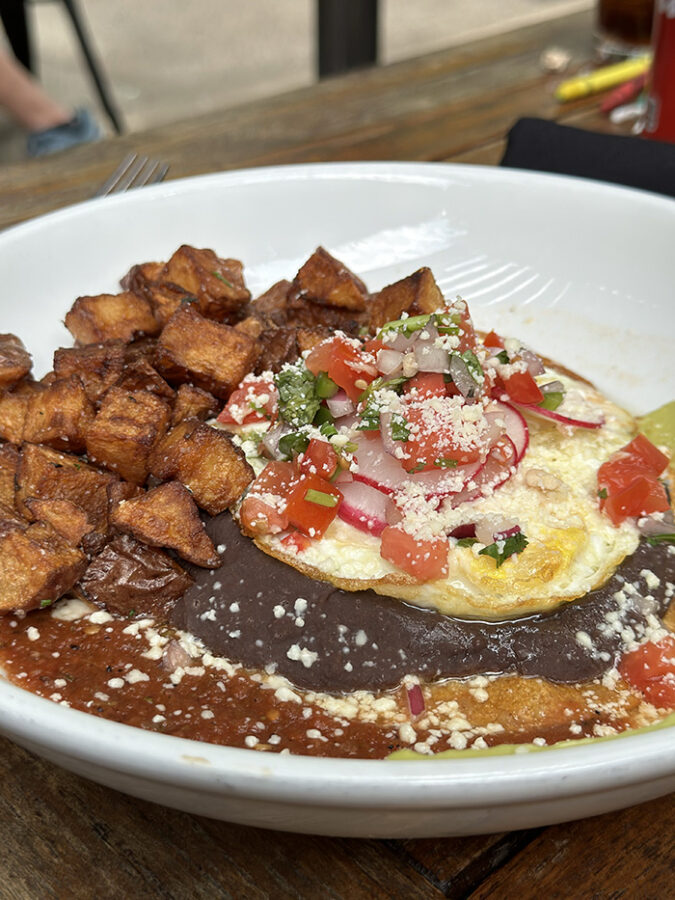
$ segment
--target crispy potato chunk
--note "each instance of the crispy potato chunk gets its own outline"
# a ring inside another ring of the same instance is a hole
[[[20,515],[13,505],[0,503],[0,538],[14,531],[19,531],[24,532],[30,523]]]
[[[125,276],[120,281],[120,285],[124,291],[129,291],[142,294],[148,284],[158,281],[165,266],[165,262],[148,262],[133,266]]]
[[[105,395],[98,413],[85,433],[87,454],[92,461],[120,474],[121,477],[136,484],[144,483],[149,473],[148,458],[151,449],[156,441],[166,430],[170,417],[170,408],[167,402],[153,394],[145,391],[127,391],[114,386]]]
[[[184,421],[172,429],[159,441],[151,453],[150,462],[152,474],[162,480],[176,478],[189,488],[197,505],[212,515],[220,514],[238,499],[253,479],[254,473],[240,449],[235,446],[226,432],[196,421]]]
[[[292,283],[286,280],[281,280],[273,285],[265,292],[252,302],[251,311],[254,316],[261,319],[267,324],[273,324],[279,326],[285,325],[287,321],[287,302]]]
[[[332,330],[325,328],[317,327],[315,328],[298,328],[296,336],[298,355],[310,350],[315,346],[332,335]]]
[[[115,382],[115,386],[127,392],[146,391],[166,400],[170,403],[174,401],[176,393],[145,358],[141,358],[127,364],[119,379]]]
[[[115,612],[132,617],[138,614],[150,615],[160,620],[165,618],[170,607],[192,584],[192,578],[164,551],[139,542],[125,534],[107,544],[100,554],[93,559],[79,582],[79,590],[86,598]]]
[[[234,329],[248,335],[255,340],[261,335],[265,328],[263,321],[259,318],[253,315],[251,315],[235,324]]]
[[[172,426],[186,419],[192,419],[205,420],[214,416],[221,410],[222,404],[210,393],[192,385],[186,384],[179,387],[176,396],[176,400],[172,416]]]
[[[140,334],[153,335],[158,333],[161,326],[154,316],[149,302],[136,294],[127,291],[119,294],[103,294],[95,296],[84,296],[77,299],[65,317],[65,324],[79,345],[84,345],[113,340],[130,341]]]
[[[160,278],[162,283],[180,287],[187,293],[197,298],[200,313],[205,317],[219,321],[236,321],[251,296],[244,283],[242,262],[234,259],[220,259],[211,249],[199,249],[183,244],[168,261]]]
[[[17,382],[29,373],[32,365],[31,358],[20,339],[11,333],[0,334],[0,387],[7,387]]]
[[[154,365],[154,361],[156,350],[157,342],[156,338],[144,337],[136,340],[126,345],[125,350],[125,364],[132,365],[141,360],[147,361],[149,364]]]
[[[0,392],[0,438],[13,443],[19,444],[23,441],[24,429],[28,404],[29,396],[32,391],[24,391],[15,390]]]
[[[333,257],[323,247],[319,247],[299,270],[293,283],[291,294],[313,299],[323,303],[357,312],[365,311],[368,292],[364,283],[342,263]]]
[[[246,374],[253,369],[260,350],[253,339],[229,326],[208,320],[190,306],[178,311],[163,330],[158,341],[156,356],[156,368],[171,383],[177,384],[190,382],[225,400]]]
[[[46,499],[26,498],[25,504],[34,519],[45,522],[52,526],[56,532],[69,543],[75,546],[79,545],[85,535],[94,530],[93,526],[84,510],[69,500],[57,499],[52,500]]]
[[[372,298],[370,306],[370,328],[375,331],[382,327],[385,323],[399,319],[404,311],[412,315],[419,315],[433,312],[444,305],[444,298],[429,267],[422,267],[414,273],[399,281],[385,287]]]
[[[121,341],[112,341],[105,343],[92,344],[79,348],[60,348],[55,351],[53,365],[56,378],[67,378],[73,375],[79,376],[89,399],[94,403],[98,402],[103,395],[119,378],[125,365],[125,344]]]
[[[256,375],[266,371],[278,372],[285,363],[297,360],[298,353],[296,335],[296,329],[288,327],[274,327],[265,330],[261,335],[259,341],[261,348],[261,353],[258,359],[255,370]]]
[[[10,508],[14,508],[15,483],[15,479],[18,468],[20,457],[18,449],[14,444],[8,443],[0,445],[0,503]]]
[[[122,501],[112,513],[112,523],[120,530],[151,546],[168,547],[176,551],[183,559],[205,568],[214,568],[221,563],[212,541],[208,536],[190,492],[180,482],[174,481],[159,486],[136,498]]]
[[[42,604],[56,600],[73,587],[87,568],[86,554],[66,542],[47,522],[39,522],[27,527],[25,531],[16,530],[11,531],[0,538],[0,613],[38,608]]]
[[[58,450],[82,451],[85,445],[84,435],[94,416],[94,409],[79,378],[73,375],[64,379],[58,379],[29,396],[27,406],[23,432],[23,440],[36,444],[41,443]]]
[[[101,472],[74,456],[58,452],[40,445],[24,444],[16,475],[15,506],[20,513],[32,521],[35,517],[27,503],[29,498],[52,500],[68,500],[85,512],[96,533],[101,537],[108,533],[108,503],[107,486],[117,480],[113,475]]]

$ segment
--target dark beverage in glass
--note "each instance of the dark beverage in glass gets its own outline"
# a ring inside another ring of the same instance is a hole
[[[650,46],[654,4],[654,0],[598,0],[596,26],[596,32],[599,42],[598,50],[601,56],[606,57],[615,55],[628,56],[646,52]]]

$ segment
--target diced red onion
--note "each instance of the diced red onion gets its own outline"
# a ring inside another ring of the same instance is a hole
[[[425,710],[425,702],[423,693],[420,684],[414,684],[406,687],[407,700],[411,717],[415,718],[422,714]]]
[[[414,336],[409,338],[402,332],[400,332],[391,340],[386,341],[388,348],[404,353],[412,349],[415,340]]]
[[[544,393],[559,392],[564,394],[564,386],[561,381],[552,381],[543,385],[539,385],[540,390]]]
[[[464,398],[472,397],[477,393],[477,384],[471,375],[465,362],[459,355],[455,354],[450,356],[449,371],[455,385]]]
[[[520,350],[519,355],[527,365],[528,371],[533,377],[544,373],[545,369],[543,362],[537,354],[530,350],[524,348]]]
[[[162,657],[161,666],[167,671],[172,672],[179,668],[184,668],[190,665],[191,657],[178,641],[172,639],[166,646]]]
[[[334,396],[326,400],[327,407],[335,419],[351,414],[355,409],[355,404],[349,398],[344,390],[339,390]]]
[[[379,371],[385,376],[394,377],[400,374],[403,360],[403,353],[397,350],[389,349],[384,349],[377,352],[377,362]]]
[[[638,518],[637,525],[640,533],[645,536],[656,536],[662,534],[669,534],[673,533],[675,526],[672,511],[668,511],[659,516],[649,516]]]
[[[434,373],[446,373],[451,371],[450,366],[449,354],[444,348],[435,346],[435,344],[430,342],[420,340],[415,344],[414,351],[415,357],[420,371]]]
[[[382,443],[386,451],[393,456],[396,456],[396,449],[401,447],[401,442],[393,439],[391,426],[393,413],[385,411],[380,413],[380,428]]]
[[[289,433],[292,429],[288,424],[282,423],[268,429],[262,439],[262,444],[266,454],[271,459],[276,460],[280,458],[278,446],[280,438],[285,434]]]

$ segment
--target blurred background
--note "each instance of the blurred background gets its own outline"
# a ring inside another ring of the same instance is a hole
[[[80,0],[79,9],[129,133],[310,84],[316,77],[316,14],[314,0],[145,0]],[[380,0],[380,64],[384,64],[453,46],[465,41],[592,7],[592,0]],[[37,76],[50,95],[71,107],[87,106],[107,133],[110,125],[100,107],[71,24],[60,0],[31,0],[26,4]],[[25,135],[0,113],[0,163],[25,158]],[[4,31],[0,28],[0,41],[6,46]]]

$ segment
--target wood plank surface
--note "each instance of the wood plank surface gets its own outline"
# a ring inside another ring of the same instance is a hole
[[[301,162],[362,159],[496,161],[496,153],[483,160],[479,148],[502,139],[510,126],[523,114],[568,120],[576,118],[587,127],[608,127],[596,111],[597,99],[559,106],[551,94],[559,78],[543,73],[540,62],[541,50],[551,45],[563,47],[572,54],[574,67],[590,56],[591,14],[581,13],[478,41],[417,59],[325,81],[291,93],[91,145],[83,146],[44,160],[34,160],[0,168],[0,227],[89,197],[129,150],[160,158],[170,163],[170,178],[240,167]]]

